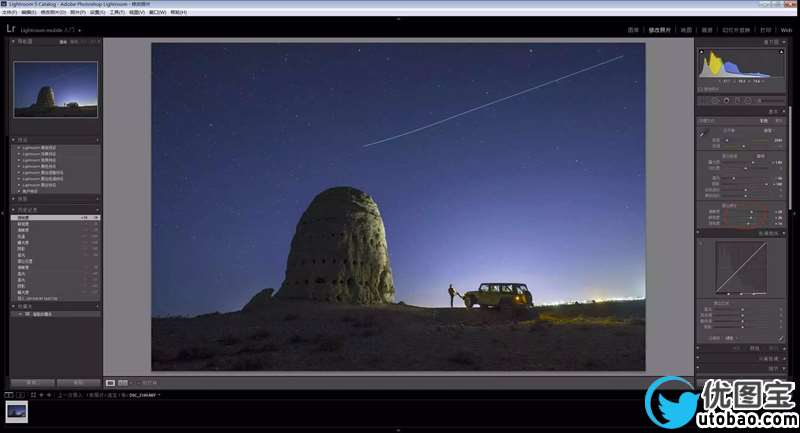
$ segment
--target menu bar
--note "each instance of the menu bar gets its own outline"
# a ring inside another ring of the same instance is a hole
[[[201,1],[0,1],[0,13],[4,16],[75,16],[100,17],[171,16],[421,16],[453,15],[460,16],[668,16],[796,16],[797,0],[766,0],[644,1],[623,0],[611,1],[591,0],[564,2],[527,0],[523,1],[370,1],[227,1],[221,2]]]

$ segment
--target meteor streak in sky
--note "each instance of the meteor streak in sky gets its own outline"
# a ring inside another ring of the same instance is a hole
[[[94,63],[89,63],[66,71],[50,79],[50,84],[54,84],[63,78],[70,75],[83,70],[91,66],[96,67]]]
[[[483,104],[426,125],[412,129],[390,137],[368,143],[361,147],[367,148],[379,144],[387,142],[419,132],[442,124],[449,121],[513,98],[526,94],[558,82],[603,66],[621,59],[625,56],[623,55],[618,56],[568,74],[537,85],[498,99]]]
[[[148,185],[152,183],[151,235],[152,317],[193,316],[215,311],[238,311],[263,287],[280,287],[286,276],[287,255],[300,220],[315,196],[333,186],[352,186],[374,197],[383,218],[397,299],[411,305],[449,308],[448,284],[462,292],[485,281],[521,281],[534,290],[534,303],[645,297],[647,46],[641,42],[574,42],[550,40],[543,42],[358,42],[153,44],[150,55],[152,73],[150,113],[152,152]],[[66,97],[67,86],[51,83],[51,78],[80,65],[50,63],[37,75],[18,68],[15,84],[25,77],[25,108],[35,102],[40,87],[52,84],[57,96]],[[96,97],[96,75],[91,67],[69,77],[91,76],[80,87]],[[363,145],[414,129],[422,131],[379,144]],[[450,123],[436,122],[461,112]],[[64,102],[84,100],[80,94]]]

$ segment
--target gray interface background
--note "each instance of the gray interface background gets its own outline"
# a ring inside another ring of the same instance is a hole
[[[645,388],[653,375],[693,375],[694,317],[694,263],[692,253],[694,246],[694,181],[692,175],[694,156],[693,124],[694,48],[692,39],[531,39],[291,39],[297,42],[506,42],[583,42],[644,43],[646,47],[647,107],[646,124],[646,370],[631,372],[537,372],[515,373],[494,372],[404,373],[359,372],[353,373],[210,372],[151,372],[151,363],[151,234],[150,86],[151,42],[289,42],[285,39],[108,39],[104,39],[104,180],[104,255],[103,370],[106,377],[159,377],[160,386],[167,388],[441,388]]]

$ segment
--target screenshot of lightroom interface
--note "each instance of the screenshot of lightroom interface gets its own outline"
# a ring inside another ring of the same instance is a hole
[[[795,380],[798,196],[792,187],[796,1],[614,2],[66,2],[3,1],[3,188],[4,354],[6,422],[45,426],[184,425],[373,427],[652,426],[642,405],[646,389],[659,377],[674,376],[697,390],[713,379]],[[586,416],[562,417],[567,408]]]

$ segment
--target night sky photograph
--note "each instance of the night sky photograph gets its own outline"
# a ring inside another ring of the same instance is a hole
[[[481,282],[526,282],[536,304],[645,297],[645,45],[633,43],[336,43],[157,43],[152,45],[152,302],[154,317],[237,311],[260,289],[282,287],[291,241],[300,217],[317,194],[335,186],[349,186],[366,192],[375,200],[383,218],[397,301],[424,307],[449,307],[448,284],[462,292],[476,289]],[[69,66],[17,64],[17,103],[31,105],[42,85],[53,85],[58,102],[96,103],[96,69],[71,70]]]
[[[98,102],[98,78],[97,63],[93,62],[14,62],[14,108],[26,108],[36,103],[39,92],[44,86],[52,87],[56,106],[64,106],[65,103],[76,102],[81,106],[96,106]]]

